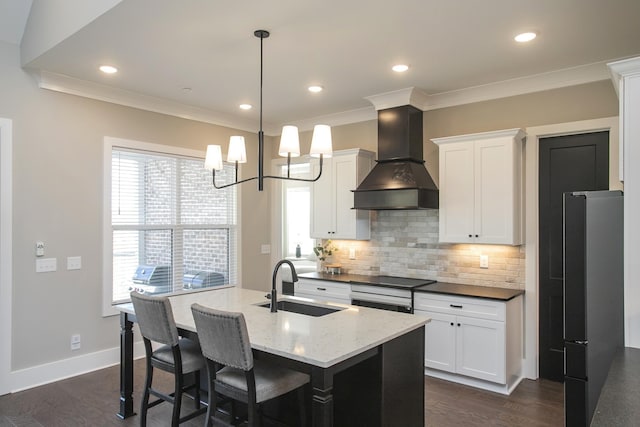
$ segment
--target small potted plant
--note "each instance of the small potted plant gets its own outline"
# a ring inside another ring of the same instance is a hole
[[[323,242],[323,244],[319,244],[314,247],[313,250],[317,258],[321,262],[321,270],[325,270],[322,266],[325,262],[330,262],[330,259],[334,252],[338,252],[338,247],[334,245],[330,239]]]

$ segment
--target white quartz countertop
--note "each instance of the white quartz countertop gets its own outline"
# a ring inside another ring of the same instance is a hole
[[[420,327],[431,320],[425,317],[370,308],[338,304],[318,303],[308,299],[292,297],[279,297],[279,300],[305,301],[315,305],[343,308],[343,310],[323,316],[317,317],[282,311],[272,314],[268,308],[260,307],[256,305],[268,302],[264,292],[233,287],[169,296],[176,324],[181,328],[195,332],[195,326],[190,308],[193,302],[216,309],[244,313],[251,342],[254,349],[263,351],[321,367],[326,368]],[[115,307],[122,311],[133,313],[132,304],[123,304]]]

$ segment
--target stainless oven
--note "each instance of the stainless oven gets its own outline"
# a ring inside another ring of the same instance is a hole
[[[410,290],[405,289],[401,289],[379,286],[352,284],[351,289],[351,305],[360,306],[386,310],[407,313],[413,313],[412,298],[412,294]]]

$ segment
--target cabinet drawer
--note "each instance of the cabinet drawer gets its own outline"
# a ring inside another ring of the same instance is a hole
[[[309,294],[302,292],[298,292],[294,295],[302,298],[306,298],[322,303],[330,303],[328,304],[334,303],[347,305],[351,305],[351,300],[349,299],[340,298],[329,295],[325,295]]]
[[[417,293],[414,300],[415,310],[423,310],[449,314],[458,315],[491,320],[504,321],[506,317],[506,310],[504,302],[479,298],[447,296],[422,293]]]
[[[316,296],[321,299],[336,299],[348,300],[350,303],[351,295],[351,288],[350,284],[310,279],[301,279],[295,284],[295,295],[303,294]]]

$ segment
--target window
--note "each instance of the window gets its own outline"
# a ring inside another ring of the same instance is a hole
[[[108,176],[110,184],[110,234],[111,246],[110,250],[111,272],[109,304],[128,301],[130,291],[136,289],[149,295],[180,291],[184,289],[237,282],[237,256],[236,252],[237,230],[237,197],[235,187],[219,190],[213,189],[210,172],[204,169],[202,153],[107,138],[107,150],[111,160]],[[225,166],[225,170],[215,176],[219,182],[231,182],[234,176],[234,168]]]
[[[298,245],[300,246],[300,257],[305,258],[311,258],[313,253],[314,240],[310,238],[310,217],[311,195],[311,183],[307,182],[282,180],[283,221],[282,225],[283,239],[283,256],[289,258],[297,258],[296,250]],[[293,178],[308,178],[310,175],[310,163],[291,164],[290,176]],[[281,166],[281,174],[286,176],[286,166]]]

